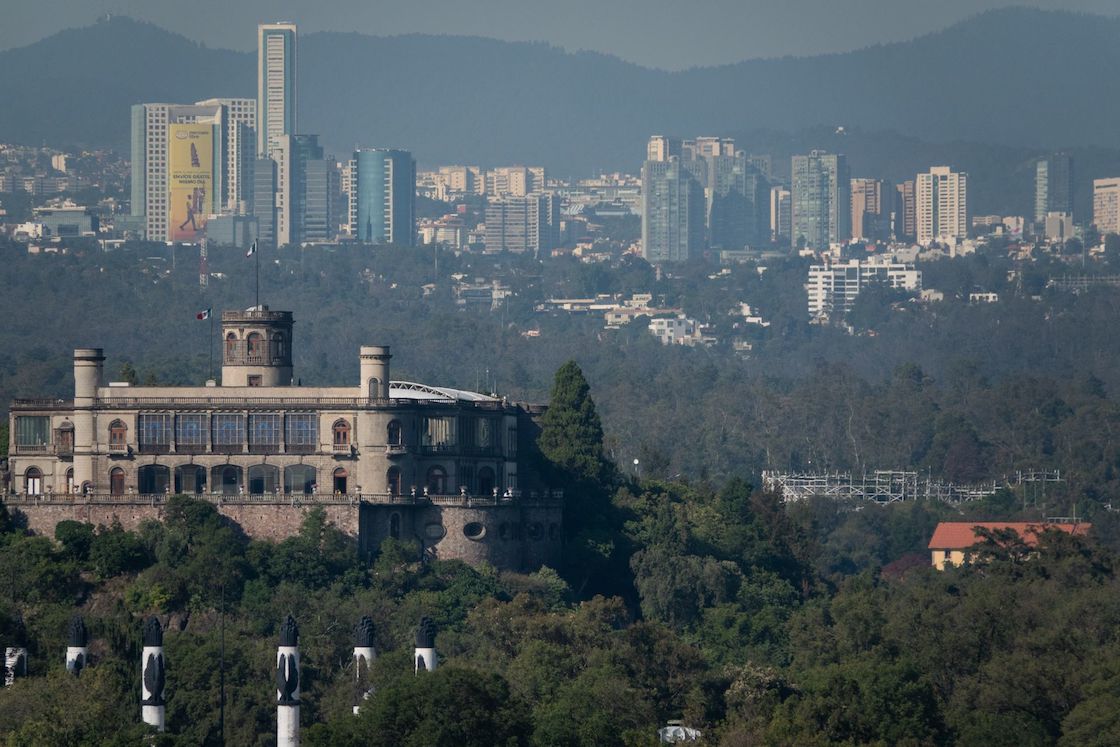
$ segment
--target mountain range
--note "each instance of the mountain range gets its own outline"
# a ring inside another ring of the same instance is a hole
[[[320,134],[323,144],[339,155],[356,146],[393,146],[411,149],[421,163],[542,163],[558,174],[585,174],[600,170],[637,170],[649,133],[756,135],[756,139],[787,140],[791,149],[810,147],[840,126],[852,131],[897,133],[896,142],[991,143],[1016,159],[1051,148],[1120,147],[1120,100],[1109,81],[1120,66],[1120,19],[1013,7],[984,13],[940,31],[911,40],[841,54],[760,60],[674,72],[645,68],[599,53],[573,53],[542,43],[515,43],[475,37],[412,35],[383,37],[331,32],[307,34],[299,39],[299,131]],[[29,45],[0,53],[0,141],[63,146],[128,146],[128,106],[143,101],[187,102],[215,96],[255,96],[255,54],[206,47],[173,32],[120,16],[89,26],[65,31]]]

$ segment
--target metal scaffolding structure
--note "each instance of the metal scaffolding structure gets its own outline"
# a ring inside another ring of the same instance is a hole
[[[796,502],[812,497],[825,497],[840,500],[865,500],[883,504],[920,499],[956,503],[979,500],[994,494],[1001,488],[1030,483],[1063,482],[1060,470],[1020,470],[1005,480],[974,484],[964,484],[934,479],[930,474],[923,478],[916,471],[894,470],[877,470],[856,475],[850,472],[810,473],[791,473],[769,470],[762,473],[763,488],[781,494],[785,502]]]

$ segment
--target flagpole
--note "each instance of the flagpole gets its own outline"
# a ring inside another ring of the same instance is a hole
[[[208,339],[209,357],[210,361],[209,368],[209,381],[214,379],[213,369],[214,371],[213,362],[214,364],[213,348],[214,322],[212,310],[211,309],[209,315],[210,327],[210,334]]]
[[[254,252],[255,267],[256,283],[256,307],[259,311],[260,304],[259,299],[259,250]]]

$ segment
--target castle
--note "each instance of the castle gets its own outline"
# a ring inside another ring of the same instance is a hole
[[[74,351],[74,396],[72,400],[18,399],[10,407],[9,484],[4,502],[25,516],[30,529],[48,534],[64,519],[134,527],[147,518],[159,518],[169,494],[191,494],[212,502],[250,536],[278,539],[296,532],[308,508],[321,505],[332,522],[356,538],[361,552],[371,553],[388,537],[420,540],[427,555],[516,570],[556,564],[562,541],[562,495],[540,485],[530,470],[542,407],[512,403],[495,396],[390,379],[389,347],[362,346],[356,387],[293,386],[293,314],[260,306],[221,314],[222,380],[199,387],[137,386],[104,380],[102,349],[85,347]]]

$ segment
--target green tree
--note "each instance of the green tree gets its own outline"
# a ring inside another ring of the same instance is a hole
[[[590,393],[590,387],[579,365],[574,361],[569,361],[557,370],[548,408],[541,421],[541,432],[538,439],[539,449],[553,467],[571,480],[588,483],[604,483],[610,476],[611,466],[603,454],[603,431],[601,421]]]

